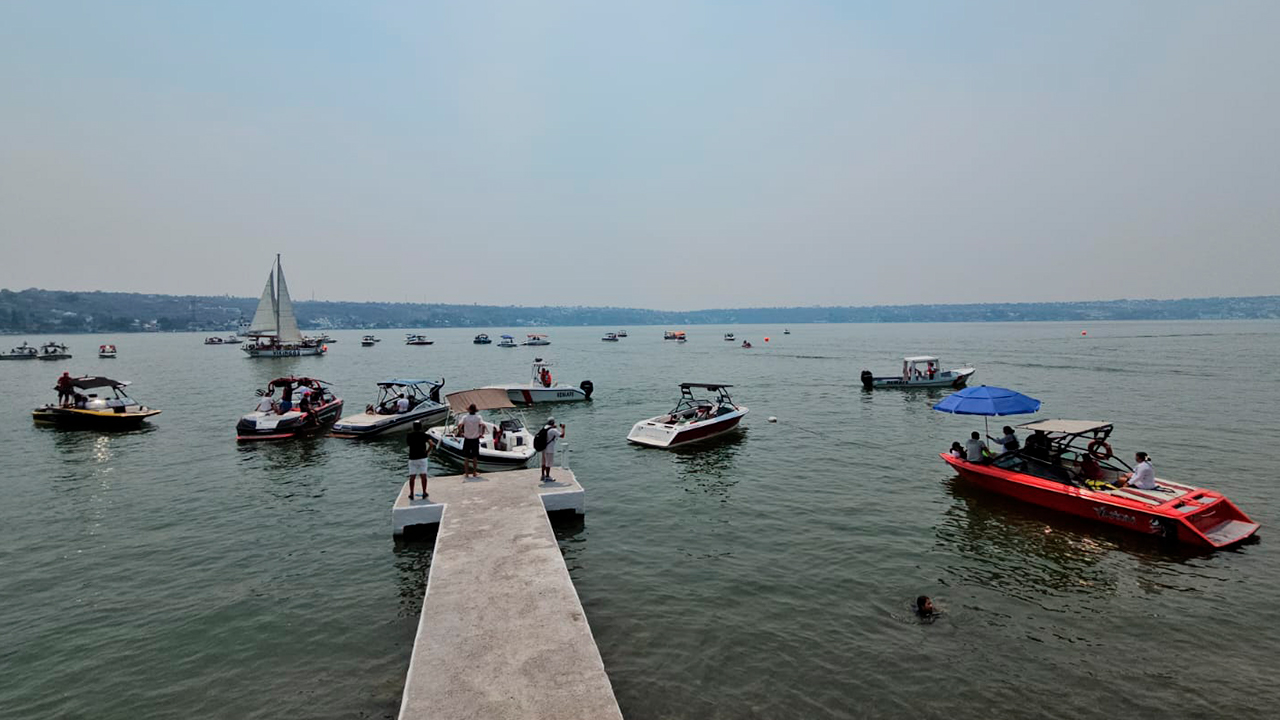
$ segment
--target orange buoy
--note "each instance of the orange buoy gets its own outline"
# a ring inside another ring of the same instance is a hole
[[[1081,334],[1083,336],[1087,336],[1087,331],[1082,331]]]

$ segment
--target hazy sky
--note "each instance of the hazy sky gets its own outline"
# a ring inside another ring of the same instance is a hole
[[[295,298],[636,306],[662,309],[786,305],[1055,300],[1280,293],[1280,2],[826,2],[552,1],[493,3],[6,1],[0,4],[0,286],[257,296],[275,252],[281,252]]]

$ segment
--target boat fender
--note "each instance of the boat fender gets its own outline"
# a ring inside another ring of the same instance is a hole
[[[1105,441],[1101,439],[1096,439],[1088,445],[1087,450],[1095,459],[1102,460],[1107,460],[1113,458],[1113,452],[1111,446]]]
[[[584,393],[587,399],[591,398],[594,388],[592,381],[588,380],[584,380],[579,387]]]
[[[873,388],[874,377],[871,371],[867,370],[862,370],[860,377],[864,388],[869,389]]]

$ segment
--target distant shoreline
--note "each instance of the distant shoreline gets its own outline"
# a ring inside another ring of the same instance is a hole
[[[991,322],[1044,322],[1280,320],[1280,295],[1163,300],[1143,299],[1039,303],[988,303],[717,309],[669,311],[608,307],[560,306],[527,307],[416,303],[294,301],[298,320],[304,331],[466,328],[471,329],[599,326],[621,328],[642,326],[868,324]],[[203,332],[216,335],[234,332],[240,319],[252,316],[258,298],[245,298],[27,289],[22,291],[0,290],[0,335],[48,333]]]

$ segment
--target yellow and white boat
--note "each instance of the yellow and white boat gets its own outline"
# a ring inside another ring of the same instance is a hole
[[[123,388],[130,383],[99,376],[87,376],[73,379],[73,403],[68,405],[49,404],[35,409],[32,414],[34,422],[78,429],[134,429],[140,427],[146,419],[158,414],[160,410],[140,405],[126,394]],[[102,397],[97,391],[108,388],[112,391],[112,397]]]

